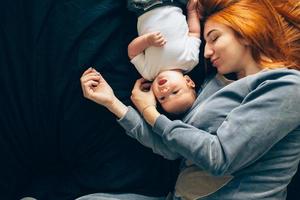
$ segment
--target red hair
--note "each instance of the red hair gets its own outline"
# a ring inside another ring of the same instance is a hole
[[[231,28],[237,36],[246,40],[250,47],[253,58],[258,63],[264,68],[276,68],[285,66],[290,68],[294,68],[300,70],[300,3],[292,0],[203,0],[199,1],[202,13],[202,17],[204,21],[211,20],[225,25]]]

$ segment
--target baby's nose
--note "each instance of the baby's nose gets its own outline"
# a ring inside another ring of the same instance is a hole
[[[167,81],[166,79],[162,79],[158,81],[158,83],[160,86],[165,84]]]
[[[169,87],[164,87],[160,89],[160,92],[163,93],[167,93],[169,91]]]

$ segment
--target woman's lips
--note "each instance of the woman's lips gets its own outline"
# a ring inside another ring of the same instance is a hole
[[[217,67],[218,63],[218,58],[211,60],[212,65],[215,67]]]

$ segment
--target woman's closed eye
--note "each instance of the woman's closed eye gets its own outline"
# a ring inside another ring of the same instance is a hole
[[[219,37],[220,36],[220,32],[217,31],[217,30],[213,30],[209,32],[207,38],[207,42],[211,42],[212,43],[216,41]]]
[[[215,42],[219,37],[219,35],[215,34],[213,35],[212,35],[210,39],[212,41],[210,42]]]

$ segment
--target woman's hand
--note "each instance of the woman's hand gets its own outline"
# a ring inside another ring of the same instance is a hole
[[[156,100],[154,95],[152,91],[149,86],[150,85],[147,85],[147,88],[145,88],[145,84],[148,84],[146,81],[146,80],[142,78],[137,80],[132,91],[131,99],[132,101],[135,105],[138,110],[142,113],[144,109],[145,108],[150,105],[155,106],[156,106]]]
[[[109,85],[101,75],[101,74],[94,69],[90,68],[84,72],[80,80],[84,97],[106,107],[109,107],[113,102],[116,97],[115,96],[113,91]]]
[[[127,107],[121,102],[119,100],[114,94],[113,90],[103,77],[102,78],[101,74],[94,69],[92,68],[88,68],[83,74],[80,80],[81,81],[81,85],[84,97],[93,101],[101,105],[106,107],[108,109],[118,117],[123,117],[124,115],[127,111]]]
[[[149,124],[153,126],[158,116],[160,115],[156,109],[156,105],[157,103],[154,95],[151,89],[151,85],[144,79],[142,78],[137,80],[132,91],[131,99],[132,101],[145,119]]]

